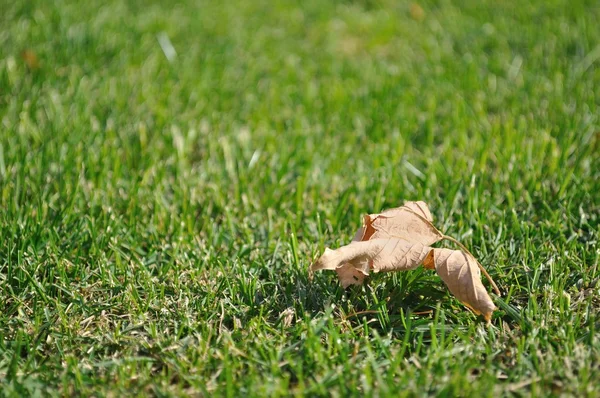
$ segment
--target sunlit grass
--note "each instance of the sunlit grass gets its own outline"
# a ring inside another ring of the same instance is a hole
[[[485,2],[307,1],[185,1],[173,6],[154,2],[0,1],[0,383],[5,396],[121,394],[263,396],[294,395],[453,395],[474,396],[571,394],[579,396],[600,394],[598,229],[600,209],[599,103],[600,71],[600,9],[594,1]],[[342,291],[332,272],[308,280],[307,265],[326,247],[348,243],[366,213],[400,205],[405,200],[426,200],[440,229],[465,243],[492,275],[503,291],[490,327],[455,300],[431,270],[373,276],[364,288]]]

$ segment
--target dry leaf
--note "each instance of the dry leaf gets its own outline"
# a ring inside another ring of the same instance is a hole
[[[427,256],[424,266],[429,267],[432,261],[437,272],[448,287],[451,293],[455,295],[458,299],[478,314],[483,314],[484,318],[489,321],[492,313],[496,308],[481,281],[480,271],[474,258],[461,250],[439,249],[432,249],[432,254]]]
[[[440,232],[432,223],[433,219],[428,207],[423,201],[407,202],[401,207],[387,210],[381,213],[364,216],[364,225],[356,233],[351,243],[336,250],[326,249],[323,255],[311,265],[310,271],[325,270],[335,270],[343,287],[362,284],[370,272],[397,271],[404,271],[416,268],[421,264],[426,268],[436,270],[451,292],[462,302],[478,314],[482,314],[488,322],[495,307],[481,281],[480,268],[499,295],[499,290],[492,279],[465,247],[455,239]],[[428,246],[445,239],[459,245],[463,250],[435,249]]]
[[[444,238],[443,234],[432,225],[432,217],[428,207],[423,201],[418,202],[407,202],[401,207],[387,210],[379,214],[372,214],[364,217],[364,234],[362,240],[368,240],[386,238],[400,238],[408,241],[420,243],[427,246],[440,241]]]
[[[423,9],[419,4],[415,3],[411,3],[410,8],[410,14],[411,18],[418,21],[422,21],[425,17],[425,13]]]
[[[360,242],[354,242],[336,250],[326,249],[324,253],[311,267],[311,271],[326,270],[334,270],[338,272],[338,276],[343,287],[353,284],[360,284],[369,271],[379,272],[409,270],[418,267],[431,249],[417,242],[411,242],[400,239],[378,239]]]
[[[35,70],[39,68],[40,66],[39,60],[36,54],[31,50],[24,50],[21,54],[22,59],[30,70]]]
[[[354,237],[352,242],[389,238],[402,238],[407,241],[420,243],[426,245],[439,241],[444,236],[430,223],[433,219],[430,211],[426,203],[422,201],[408,201],[401,207],[387,210],[379,214],[365,215],[363,227],[359,228]],[[369,263],[359,265],[346,263],[335,268],[340,282],[344,288],[349,286],[362,284],[369,273]],[[407,228],[412,230],[407,234]]]

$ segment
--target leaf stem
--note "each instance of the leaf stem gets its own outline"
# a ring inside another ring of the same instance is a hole
[[[448,240],[456,244],[463,250],[472,257],[474,258],[479,268],[486,278],[489,281],[493,288],[495,293],[500,296],[501,295],[500,291],[498,287],[492,278],[486,270],[465,246],[461,243],[452,237],[450,236],[445,235],[444,234],[443,239]]]

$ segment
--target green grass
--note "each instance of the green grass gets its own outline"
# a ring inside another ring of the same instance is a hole
[[[423,1],[421,14],[408,2],[387,0],[287,1],[281,0],[183,1],[176,4],[138,1],[0,1],[0,393],[8,396],[47,395],[116,396],[127,394],[226,396],[401,396],[600,395],[600,232],[600,8],[596,1]],[[374,275],[366,286],[345,292],[330,272],[308,279],[308,264],[326,248],[348,243],[366,213],[400,205],[405,200],[427,200],[439,228],[463,242],[482,261],[503,291],[490,326],[464,308],[431,271]],[[158,38],[171,41],[177,55],[167,59]]]

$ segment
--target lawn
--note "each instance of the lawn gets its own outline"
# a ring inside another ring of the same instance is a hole
[[[133,395],[182,396],[497,396],[600,395],[600,28],[600,4],[591,0],[506,1],[282,0],[181,1],[176,4],[153,1],[0,0],[0,395],[109,396]],[[320,272],[310,281],[308,267],[325,249],[349,243],[364,215],[400,205],[407,199],[427,201],[438,228],[464,243],[487,269],[501,289],[490,325],[467,310],[431,270],[374,274],[364,286],[341,289],[334,272]]]

